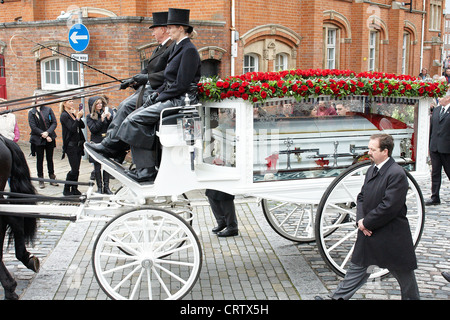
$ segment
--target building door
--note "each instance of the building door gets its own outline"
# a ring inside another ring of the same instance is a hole
[[[0,55],[0,98],[7,99],[6,90],[6,83],[5,64],[5,60],[3,55]]]

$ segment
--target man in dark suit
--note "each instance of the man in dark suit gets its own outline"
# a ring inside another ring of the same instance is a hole
[[[164,71],[170,54],[175,44],[170,38],[167,28],[167,24],[168,12],[156,12],[152,14],[153,16],[153,25],[149,27],[153,31],[153,35],[159,44],[152,54],[145,69],[140,73],[125,81],[121,85],[121,89],[125,89],[131,86],[137,89],[135,93],[128,97],[119,104],[117,113],[115,115],[113,120],[109,126],[105,137],[101,143],[93,144],[90,146],[98,152],[114,157],[121,158],[130,147],[117,137],[117,132],[120,126],[127,116],[137,109],[142,106],[143,101],[146,101],[151,94],[164,83]],[[114,146],[114,150],[110,149]]]
[[[330,298],[335,299],[350,299],[359,288],[365,284],[370,275],[368,271],[369,267],[376,266],[387,268],[396,279],[400,286],[402,299],[419,299],[419,292],[414,272],[417,267],[417,262],[412,237],[408,220],[406,216],[407,210],[405,202],[408,188],[408,181],[404,169],[395,162],[391,155],[394,145],[392,136],[385,134],[377,134],[372,136],[369,142],[369,155],[374,164],[367,171],[364,184],[357,198],[357,217],[358,232],[350,266],[346,273],[345,277]]]
[[[439,193],[442,179],[442,167],[450,180],[450,109],[450,95],[448,92],[447,95],[439,100],[439,105],[432,112],[430,124],[430,144],[429,149],[432,168],[431,179],[432,184],[431,189],[431,199],[424,204],[428,205],[436,205],[440,204],[440,197]]]
[[[235,210],[234,199],[234,195],[215,190],[206,189],[205,194],[208,198],[211,208],[217,222],[217,226],[211,230],[220,237],[238,236],[238,224]]]

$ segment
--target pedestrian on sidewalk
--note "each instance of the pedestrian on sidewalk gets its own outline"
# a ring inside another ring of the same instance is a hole
[[[66,181],[78,182],[81,159],[84,154],[84,145],[85,139],[82,130],[85,126],[85,125],[81,118],[83,117],[83,112],[82,108],[75,108],[74,102],[72,99],[60,103],[60,121],[62,126],[63,142],[62,159],[67,155],[71,170],[67,174]],[[64,186],[63,195],[80,195],[81,193],[78,189],[78,185],[65,184]]]
[[[100,143],[106,135],[107,129],[113,119],[112,114],[107,106],[107,100],[99,96],[95,96],[88,99],[89,113],[86,118],[88,127],[91,133],[90,141],[96,143]],[[105,171],[101,172],[101,164],[89,157],[89,162],[93,163],[94,167],[94,174],[97,186],[97,193],[112,194],[111,190],[109,188],[110,175]]]
[[[404,170],[391,156],[394,145],[392,136],[385,134],[376,134],[371,136],[369,143],[369,155],[374,164],[368,170],[361,191],[357,197],[357,210],[356,217],[358,232],[350,266],[346,273],[345,278],[341,281],[330,298],[334,300],[342,299],[349,300],[357,290],[365,284],[370,275],[369,267],[376,266],[388,269],[400,285],[402,300],[419,300],[419,291],[414,272],[417,267],[417,262],[409,223],[407,217],[406,197],[409,184]],[[319,296],[316,300],[323,300]]]
[[[45,153],[47,165],[48,175],[50,179],[56,179],[54,172],[54,167],[53,156],[56,145],[56,135],[55,130],[57,126],[57,121],[53,111],[49,106],[37,106],[30,109],[28,116],[28,120],[31,131],[30,136],[31,152],[32,156],[36,156],[36,166],[38,178],[44,178],[43,168],[44,154]],[[45,184],[43,180],[39,181],[39,188],[45,188]],[[49,183],[54,186],[59,186],[56,182]],[[36,102],[39,102],[43,98],[37,98]]]
[[[18,125],[14,113],[9,113],[0,115],[0,134],[1,134],[5,137],[16,142],[20,139],[20,133]],[[8,107],[4,105],[3,104],[0,108],[0,112],[8,110]],[[7,102],[7,100],[6,99],[0,98],[0,102]]]
[[[435,107],[432,113],[430,123],[430,138],[429,151],[432,169],[431,176],[431,199],[425,202],[426,206],[433,205],[438,205],[441,203],[440,196],[440,189],[442,178],[442,168],[450,180],[450,92],[447,92],[446,96],[442,97],[439,101],[439,105]]]

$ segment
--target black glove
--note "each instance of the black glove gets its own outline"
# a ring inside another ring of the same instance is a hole
[[[145,108],[154,104],[158,96],[159,95],[157,91],[155,91],[149,95],[146,100],[142,106],[143,107]]]
[[[133,78],[129,78],[131,79],[128,79],[122,82],[120,86],[121,91],[122,90],[127,89],[130,85],[134,83],[134,82]]]
[[[147,83],[148,79],[148,74],[143,74],[141,73],[136,75],[132,78],[138,85],[142,85],[146,83]]]

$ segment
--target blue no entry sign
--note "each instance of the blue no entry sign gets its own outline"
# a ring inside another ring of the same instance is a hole
[[[69,31],[69,37],[68,35],[70,46],[71,44],[72,49],[78,52],[84,51],[87,47],[88,46],[90,37],[89,36],[89,32],[87,28],[82,24],[77,23],[79,24],[74,24]]]

